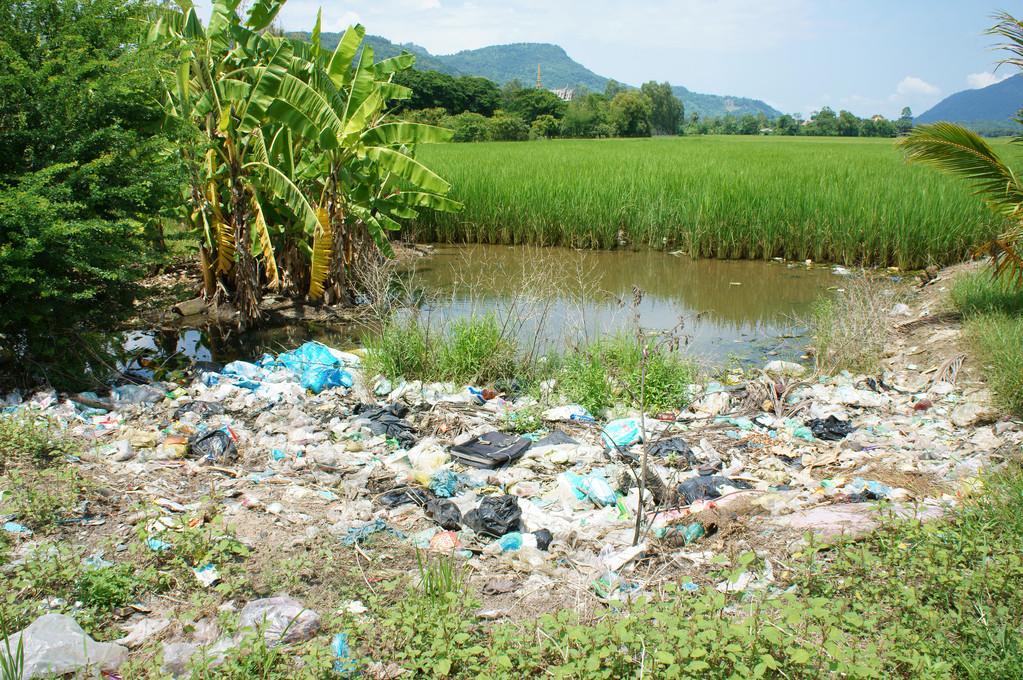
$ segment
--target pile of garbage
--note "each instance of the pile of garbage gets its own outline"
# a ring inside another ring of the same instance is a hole
[[[611,419],[557,398],[557,384],[548,384],[545,404],[500,387],[411,382],[396,384],[364,373],[362,355],[308,343],[291,352],[223,365],[197,363],[189,384],[154,383],[113,388],[109,395],[7,394],[4,413],[43,412],[58,417],[74,437],[88,443],[77,464],[115,477],[130,478],[158,499],[151,510],[109,520],[124,523],[145,522],[152,550],[173,548],[172,517],[196,508],[187,489],[199,476],[227,502],[220,510],[258,542],[257,531],[270,527],[290,536],[285,550],[324,540],[351,547],[382,531],[421,550],[447,551],[471,561],[480,574],[518,574],[536,583],[583,588],[601,598],[621,597],[648,588],[656,578],[639,565],[653,558],[699,567],[714,557],[711,539],[728,518],[743,518],[747,547],[765,536],[798,547],[806,530],[825,535],[870,531],[877,525],[879,501],[900,513],[934,517],[976,486],[979,473],[998,459],[1004,446],[1018,449],[1023,436],[1017,423],[997,418],[983,389],[964,388],[916,370],[803,381],[804,367],[786,362],[768,363],[758,379],[733,384],[690,385],[692,402],[686,410],[655,415],[623,412]],[[761,587],[772,579],[769,571],[743,582],[711,584],[723,590]],[[11,516],[4,529],[26,540],[32,533]],[[542,413],[542,426],[521,432],[534,413]]]

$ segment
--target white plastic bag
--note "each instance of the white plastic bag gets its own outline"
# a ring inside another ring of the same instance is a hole
[[[37,619],[25,629],[0,642],[0,655],[7,657],[9,648],[11,655],[16,655],[19,642],[23,645],[24,667],[22,678],[26,680],[32,678],[58,676],[81,669],[86,669],[98,675],[100,671],[114,671],[127,660],[127,649],[119,644],[95,642],[71,617],[59,614],[46,614]]]

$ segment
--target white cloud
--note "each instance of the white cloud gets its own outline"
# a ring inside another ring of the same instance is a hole
[[[1012,76],[1011,72],[998,75],[991,72],[980,72],[971,74],[967,76],[967,85],[969,89],[980,89],[1002,81]]]
[[[898,95],[911,97],[935,97],[941,93],[939,88],[919,78],[911,76],[908,76],[900,81],[896,89]]]

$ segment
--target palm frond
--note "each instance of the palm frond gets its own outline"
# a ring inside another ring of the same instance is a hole
[[[898,142],[897,146],[907,152],[908,161],[925,164],[964,180],[975,189],[975,194],[980,196],[998,213],[1008,217],[1018,214],[1023,203],[1023,191],[1010,168],[1003,163],[986,142],[975,133],[959,125],[945,122],[916,126],[910,134]]]
[[[1023,68],[1023,23],[1005,12],[997,12],[991,16],[997,23],[983,34],[1004,37],[1006,41],[995,46],[994,49],[1003,49],[1015,56],[1005,59],[999,60],[998,65],[1012,65]]]

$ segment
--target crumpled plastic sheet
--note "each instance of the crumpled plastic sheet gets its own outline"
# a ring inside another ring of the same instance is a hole
[[[358,527],[351,528],[344,536],[340,537],[340,544],[349,546],[361,542],[371,535],[381,531],[386,531],[394,535],[400,539],[404,539],[405,535],[401,532],[388,524],[382,519],[378,518],[371,523]]]
[[[238,631],[235,635],[235,642],[243,640],[247,632],[245,629],[262,630],[264,639],[267,645],[272,647],[282,643],[287,644],[311,639],[319,630],[321,625],[320,616],[297,601],[286,596],[259,599],[248,603],[242,610],[239,618]]]
[[[113,671],[127,661],[127,649],[119,644],[95,642],[70,616],[52,613],[41,616],[21,632],[12,635],[0,643],[0,656],[10,664],[14,661],[6,656],[8,647],[14,655],[20,642],[23,646],[24,662],[21,679],[58,677],[81,669],[90,669],[98,675],[98,671]]]

